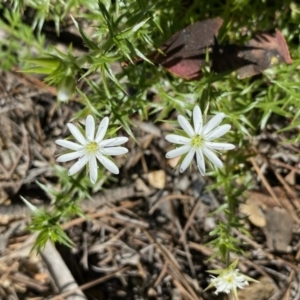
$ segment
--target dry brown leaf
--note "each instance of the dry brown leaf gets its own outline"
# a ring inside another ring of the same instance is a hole
[[[137,178],[135,182],[135,186],[136,190],[142,192],[146,193],[146,194],[150,192],[150,190],[148,186],[146,184],[141,178]]]
[[[240,205],[240,212],[248,216],[249,219],[252,224],[258,227],[265,227],[266,225],[266,219],[261,206],[258,202],[250,198],[250,199],[247,200],[246,203]]]
[[[181,158],[179,155],[178,157],[177,157],[170,159],[167,160],[167,164],[171,167],[174,168],[178,165],[179,161]]]
[[[276,29],[274,33],[266,32],[257,33],[245,46],[240,46],[232,44],[228,45],[220,45],[217,40],[218,33],[223,23],[223,19],[219,17],[212,19],[208,19],[196,22],[177,32],[162,45],[159,50],[154,52],[147,56],[149,60],[164,67],[170,72],[175,75],[188,80],[194,80],[202,77],[202,68],[206,66],[207,52],[209,53],[210,63],[211,69],[216,72],[225,72],[237,70],[240,79],[260,74],[266,69],[277,63],[284,63],[291,64],[293,61],[290,56],[288,46],[284,37],[280,31]],[[122,64],[126,66],[127,62]]]
[[[255,202],[259,205],[263,206],[266,208],[270,208],[278,206],[278,204],[271,196],[261,192],[253,191],[248,191],[247,193],[248,199],[250,199]],[[276,194],[277,198],[279,196],[277,192]]]
[[[291,240],[294,222],[289,212],[285,208],[279,207],[276,201],[271,196],[255,191],[248,191],[248,201],[240,206],[240,211],[244,214],[248,215],[251,223],[258,227],[264,227],[264,231],[267,241],[267,246],[271,251],[288,252],[288,247]],[[290,201],[281,187],[274,187],[273,190],[283,205],[289,207]]]
[[[266,277],[261,277],[258,281],[251,284],[243,289],[238,291],[238,299],[241,300],[269,300],[278,290],[277,286],[272,282],[270,278]]]
[[[265,214],[267,223],[265,233],[267,240],[267,247],[273,251],[286,252],[290,243],[292,236],[293,227],[294,223],[293,220],[288,213],[284,209],[277,207],[267,210]]]
[[[164,170],[157,170],[159,171],[154,171],[149,173],[148,176],[149,183],[152,187],[160,189],[162,189],[165,187],[166,179],[166,175]]]

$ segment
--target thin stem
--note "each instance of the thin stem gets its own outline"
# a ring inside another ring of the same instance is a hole
[[[232,199],[230,191],[230,186],[229,188],[227,184],[225,186],[227,197],[228,206],[229,210],[229,214],[227,216],[228,220],[227,225],[227,233],[230,237],[231,227],[231,226],[234,220],[233,221],[235,209],[235,203],[234,199]],[[225,262],[227,268],[230,264],[230,251],[231,250],[227,249],[226,257],[226,261]]]

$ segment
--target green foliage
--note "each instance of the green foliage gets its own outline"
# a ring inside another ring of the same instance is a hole
[[[23,23],[22,19],[22,15],[17,11],[12,11],[8,9],[3,8],[3,4],[0,3],[0,11],[2,8],[2,16],[0,19],[0,25],[2,36],[0,40],[0,68],[4,70],[8,70],[12,68],[12,67],[16,67],[20,60],[26,57],[30,57],[35,53],[42,54],[45,50],[45,45],[44,37],[39,34],[35,35],[31,27]],[[18,53],[18,56],[15,54]]]
[[[0,28],[10,39],[0,39],[0,65],[2,69],[9,69],[16,65],[22,66],[24,72],[45,74],[45,82],[59,88],[63,84],[66,77],[73,78],[77,88],[74,98],[84,106],[73,118],[80,118],[91,113],[100,119],[109,114],[115,126],[122,126],[133,139],[131,115],[137,114],[143,119],[155,116],[156,121],[163,121],[175,110],[184,115],[197,103],[209,115],[223,111],[227,116],[226,122],[233,125],[228,141],[237,144],[237,149],[226,154],[224,170],[209,173],[216,178],[210,189],[222,189],[226,198],[225,205],[218,209],[226,214],[227,222],[220,223],[211,234],[216,237],[211,243],[223,260],[228,262],[228,255],[230,251],[241,253],[239,242],[231,234],[233,227],[243,231],[240,221],[235,215],[236,201],[251,184],[251,172],[245,167],[247,159],[251,154],[249,147],[251,138],[264,129],[272,122],[272,116],[283,116],[287,121],[278,132],[290,131],[299,126],[300,103],[299,88],[300,77],[299,73],[300,5],[295,1],[273,1],[272,5],[267,1],[232,0],[228,1],[214,0],[208,1],[155,0],[151,1],[141,0],[106,1],[86,0],[13,0],[1,5],[3,17],[0,21]],[[236,74],[215,74],[205,67],[202,80],[189,82],[169,74],[162,68],[148,61],[147,56],[177,31],[195,21],[221,16],[225,20],[219,38],[223,43],[230,42],[242,45],[256,32],[277,28],[281,30],[288,42],[291,55],[295,59],[293,64],[276,66],[266,71],[256,79],[238,80]],[[90,186],[83,173],[76,178],[67,176],[66,172],[58,168],[59,189],[53,190],[46,187],[42,187],[54,200],[54,209],[51,213],[42,211],[36,214],[29,229],[41,231],[36,246],[40,250],[47,238],[72,245],[65,234],[57,226],[57,219],[68,218],[73,214],[81,214],[77,202],[89,196]],[[86,53],[77,54],[69,44],[67,54],[53,47],[46,47],[42,33],[44,24],[53,20],[58,36],[66,21],[73,22],[86,48]],[[34,18],[31,24],[25,23],[22,17],[22,12],[27,9],[34,9]],[[288,143],[299,142],[300,136],[292,136]],[[127,67],[118,70],[119,63],[127,63]],[[151,93],[155,94],[157,101],[151,101]]]
[[[51,240],[53,243],[58,242],[65,245],[69,247],[73,246],[73,243],[67,235],[60,226],[59,221],[61,217],[61,214],[54,215],[41,209],[33,213],[32,220],[28,228],[32,232],[36,231],[39,233],[32,248],[38,251],[44,248],[45,245],[48,240]]]
[[[92,186],[88,178],[83,171],[76,177],[69,177],[66,170],[59,166],[54,166],[54,169],[59,180],[60,185],[55,189],[37,182],[40,187],[51,199],[52,207],[50,210],[38,209],[37,208],[33,210],[32,221],[28,229],[33,232],[37,231],[39,234],[34,246],[38,251],[44,247],[49,238],[52,242],[57,242],[62,243],[68,246],[72,246],[72,242],[60,226],[60,223],[67,220],[76,215],[83,217],[85,216],[79,204],[84,199],[90,198],[90,190],[92,187],[95,193],[102,187],[100,186]],[[105,180],[105,175],[102,171],[100,175]]]

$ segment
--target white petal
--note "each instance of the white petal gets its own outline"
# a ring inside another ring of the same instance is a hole
[[[119,170],[117,166],[115,165],[116,164],[104,156],[100,154],[97,154],[96,156],[97,158],[104,167],[109,171],[114,174],[119,174]]]
[[[248,285],[248,282],[246,281],[242,281],[244,282],[236,282],[236,286],[240,289],[243,289],[244,287],[244,286]]]
[[[223,167],[223,165],[222,161],[218,158],[214,152],[209,149],[205,147],[202,148],[203,153],[212,163],[215,167],[219,168]]]
[[[85,155],[79,159],[69,170],[68,175],[71,176],[75,174],[76,173],[81,170],[88,161],[89,159],[88,155]]]
[[[207,134],[213,129],[219,125],[225,116],[225,114],[223,113],[219,113],[213,117],[203,128],[202,134],[204,135]]]
[[[202,114],[201,110],[199,106],[195,106],[193,112],[193,120],[195,133],[196,133],[200,134],[201,132],[203,127],[203,123]]]
[[[179,147],[166,153],[166,158],[173,158],[184,154],[191,150],[192,147],[189,145],[185,145],[180,147]]]
[[[230,150],[235,148],[235,145],[229,143],[225,143],[209,142],[205,142],[205,146],[208,148],[210,148],[216,150]]]
[[[56,140],[55,143],[59,145],[68,149],[75,150],[79,150],[83,149],[83,146],[73,142],[66,140],[65,140],[59,139],[61,140]]]
[[[97,167],[98,169],[96,158],[95,156],[91,156],[89,161],[89,165],[90,179],[93,184],[96,182],[98,175]]]
[[[205,163],[203,154],[201,149],[197,149],[196,151],[196,155],[197,165],[199,171],[202,176],[205,176]]]
[[[86,140],[82,134],[76,126],[70,123],[67,124],[67,125],[70,131],[75,138],[80,144],[84,145],[86,144]]]
[[[206,135],[206,139],[208,140],[212,140],[224,135],[225,134],[230,130],[231,126],[232,125],[226,124],[224,125],[222,125],[216,128]]]
[[[171,134],[166,136],[165,137],[165,138],[168,142],[178,144],[186,144],[190,143],[191,139],[186,137],[184,137],[179,135]]]
[[[101,150],[101,154],[106,155],[110,155],[112,156],[117,155],[121,155],[127,153],[128,153],[128,149],[124,147],[112,147],[110,148],[105,148]]]
[[[64,154],[58,157],[56,161],[59,162],[66,162],[71,160],[76,159],[80,157],[84,154],[82,151],[75,151],[77,152],[73,152],[65,154]]]
[[[178,121],[183,130],[187,133],[189,137],[193,137],[195,134],[194,130],[191,125],[187,120],[186,118],[180,115],[178,117]]]
[[[180,171],[181,173],[185,171],[188,166],[190,165],[193,158],[196,150],[194,149],[196,148],[192,148],[185,157],[181,164],[180,169]]]
[[[86,119],[85,126],[86,135],[86,139],[89,141],[93,141],[95,136],[95,121],[92,115],[88,115]]]
[[[61,89],[58,89],[57,95],[57,99],[62,102],[64,102],[68,100],[69,100],[70,96],[70,91],[68,89],[64,88],[59,88]]]
[[[109,122],[109,118],[107,117],[105,117],[101,122],[98,128],[98,129],[95,140],[98,144],[103,139],[106,133],[108,126]]]
[[[117,138],[113,138],[101,141],[99,144],[100,147],[108,147],[117,146],[125,143],[129,140],[128,139],[127,137],[115,137]]]

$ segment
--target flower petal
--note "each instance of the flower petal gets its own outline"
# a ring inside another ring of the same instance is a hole
[[[76,152],[72,152],[70,153],[64,154],[58,157],[56,161],[59,162],[66,162],[71,160],[76,159],[80,157],[84,154],[82,151],[74,151]]]
[[[196,155],[197,165],[199,171],[202,176],[205,176],[205,163],[203,154],[201,149],[197,149],[196,151]]]
[[[103,139],[106,133],[108,126],[109,122],[109,118],[108,117],[104,117],[106,118],[103,118],[98,128],[98,129],[95,140],[98,144]]]
[[[86,140],[80,131],[76,126],[71,123],[68,123],[67,125],[70,131],[74,137],[80,144],[84,145],[86,144]]]
[[[89,167],[90,179],[93,184],[96,182],[98,175],[98,170],[97,161],[95,156],[91,156],[89,160]]]
[[[92,115],[88,115],[86,119],[85,125],[86,137],[86,138],[89,142],[94,140],[95,132],[95,121]]]
[[[222,161],[218,158],[214,152],[209,149],[205,147],[202,148],[203,153],[212,163],[215,167],[219,168],[223,167],[223,165]]]
[[[214,286],[216,289],[215,293],[217,294],[221,292],[226,293],[233,293],[235,296],[237,293],[237,288],[244,288],[245,285],[248,285],[248,283],[245,276],[239,273],[238,274],[238,269],[233,270],[229,270],[227,269],[218,276],[217,278],[213,276],[212,277],[210,286]]]
[[[71,176],[75,174],[76,173],[81,170],[88,161],[89,160],[89,156],[87,155],[85,155],[81,157],[69,170],[68,175]]]
[[[191,125],[187,120],[186,118],[181,115],[178,116],[178,121],[183,130],[187,133],[189,137],[193,137],[195,134],[195,132]]]
[[[232,125],[227,124],[223,124],[225,125],[222,125],[216,128],[206,135],[206,139],[208,140],[212,140],[224,135],[225,134],[230,130],[231,126]]]
[[[180,171],[181,173],[185,171],[188,166],[190,165],[193,158],[196,150],[194,149],[196,148],[192,148],[185,157],[181,164],[180,169]]]
[[[216,150],[230,150],[235,148],[235,145],[229,143],[225,143],[209,142],[205,142],[205,146],[208,148],[210,148]]]
[[[127,142],[128,140],[128,138],[126,137],[115,137],[117,138],[113,138],[101,141],[99,144],[100,147],[108,147],[117,146]]]
[[[64,88],[59,88],[57,92],[57,99],[62,102],[67,102],[65,101],[69,100],[70,96],[70,91],[68,89]]]
[[[189,145],[185,145],[180,147],[179,147],[166,153],[166,158],[170,159],[184,154],[191,150],[192,147]]]
[[[186,144],[190,143],[191,139],[186,137],[174,134],[170,134],[166,136],[165,137],[165,138],[168,142],[178,144]]]
[[[117,155],[121,155],[127,153],[128,153],[128,149],[124,147],[112,147],[110,148],[105,148],[101,150],[101,154],[106,155],[110,155],[112,156]]]
[[[194,107],[193,114],[193,120],[195,133],[196,133],[200,134],[202,130],[203,126],[203,124],[202,113],[200,108],[198,105]]]
[[[119,170],[117,166],[115,165],[116,164],[104,156],[98,153],[99,154],[96,154],[97,159],[98,159],[103,166],[109,171],[114,174],[119,174]]]
[[[223,113],[219,113],[215,115],[203,128],[202,134],[205,135],[207,134],[213,129],[219,125],[225,116],[225,114]]]
[[[83,149],[83,146],[73,142],[66,140],[58,139],[60,140],[56,140],[55,143],[59,145],[68,149],[75,150],[79,150]]]

